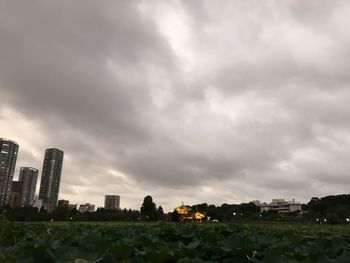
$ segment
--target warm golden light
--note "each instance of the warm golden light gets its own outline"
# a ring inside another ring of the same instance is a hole
[[[183,204],[176,208],[175,209],[180,216],[180,221],[194,221],[201,222],[205,217],[206,216],[202,213],[198,211],[192,211],[192,208],[189,206],[187,206],[182,203]]]

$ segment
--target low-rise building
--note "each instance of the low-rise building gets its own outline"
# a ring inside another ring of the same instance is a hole
[[[69,204],[68,207],[69,209],[74,210],[72,209],[77,209],[77,204]]]
[[[294,198],[292,201],[285,201],[285,199],[272,199],[272,202],[268,204],[267,203],[263,203],[259,204],[261,212],[268,211],[276,211],[280,213],[288,213],[302,210],[301,205],[299,202],[295,202]]]
[[[63,200],[59,200],[58,203],[58,207],[68,207],[69,205],[69,200],[67,200],[61,199]]]
[[[95,205],[88,203],[84,203],[86,204],[81,204],[79,207],[79,212],[83,213],[86,212],[94,212],[95,210]]]

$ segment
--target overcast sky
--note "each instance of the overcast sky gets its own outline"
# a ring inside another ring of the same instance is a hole
[[[20,146],[17,167],[28,166],[38,167],[41,173],[45,148],[56,147],[65,152],[59,197],[79,204],[87,202],[102,206],[105,194],[120,194],[122,207],[139,209],[145,195],[150,194],[156,203],[169,211],[182,202],[192,204],[205,202],[214,204],[247,202],[254,200],[269,201],[273,198],[295,199],[307,203],[312,196],[349,193],[350,177],[350,2],[346,0],[310,1],[213,0],[153,1],[102,1],[88,0],[32,1],[0,0],[0,136],[17,141]]]

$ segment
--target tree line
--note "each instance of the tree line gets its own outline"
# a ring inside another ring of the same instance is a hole
[[[48,221],[52,220],[57,221],[148,221],[167,220],[167,215],[165,215],[161,206],[157,207],[153,200],[149,195],[145,197],[140,210],[124,209],[109,209],[99,208],[93,212],[80,212],[75,208],[70,208],[67,206],[58,206],[50,213],[43,208],[39,209],[35,207],[20,207],[12,209],[10,207],[6,207],[3,211],[3,215],[10,221]]]
[[[326,223],[350,223],[350,195],[341,195],[328,196],[321,198],[313,198],[306,204],[302,204],[302,211],[297,211],[290,213],[279,213],[275,211],[269,211],[261,212],[259,207],[253,203],[231,204],[223,204],[219,206],[211,204],[203,203],[190,206],[193,211],[199,211],[205,214],[205,219],[209,221],[221,221],[228,222],[233,221],[237,222],[258,221],[288,221],[303,222]],[[13,209],[7,208],[2,211],[3,215],[8,219],[12,221],[48,221],[52,220],[59,221],[157,221],[161,220],[174,221],[179,221],[179,216],[176,211],[165,214],[163,210],[162,206],[157,206],[150,195],[144,198],[140,210],[122,209],[108,210],[103,208],[99,208],[93,212],[87,212],[81,213],[76,209],[71,209],[67,206],[61,206],[56,208],[53,212],[49,213],[45,210],[32,207],[21,207]]]

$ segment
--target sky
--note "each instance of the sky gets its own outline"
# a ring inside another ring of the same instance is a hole
[[[20,166],[36,166],[41,172],[45,148],[57,147],[65,152],[59,197],[79,204],[88,202],[103,207],[104,195],[111,194],[121,195],[121,208],[139,209],[145,196],[151,195],[155,203],[170,211],[182,202],[186,204],[206,203],[210,204],[237,203],[259,200],[268,202],[275,198],[308,202],[312,197],[348,193],[350,185],[350,18],[350,1],[258,0],[167,0],[98,1],[90,0],[32,1],[0,0],[0,136],[17,141],[19,148],[15,180]]]

